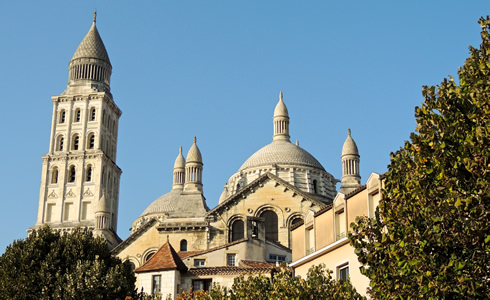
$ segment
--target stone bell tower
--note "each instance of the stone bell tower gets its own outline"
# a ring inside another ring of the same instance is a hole
[[[31,229],[37,228],[48,223],[53,229],[69,231],[78,226],[92,229],[96,235],[103,235],[109,243],[110,248],[116,247],[120,240],[116,234],[117,226],[119,187],[121,169],[116,165],[118,126],[121,111],[115,103],[110,90],[110,80],[112,68],[107,52],[96,26],[96,12],[94,12],[93,24],[75,52],[69,64],[69,75],[67,88],[61,95],[52,97],[53,108],[49,150],[42,158],[43,163],[37,223]]]

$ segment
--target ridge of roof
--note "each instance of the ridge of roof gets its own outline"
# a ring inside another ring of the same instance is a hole
[[[167,240],[157,251],[152,257],[141,266],[135,269],[135,273],[138,273],[154,271],[161,271],[172,270],[187,271],[188,269],[170,243],[167,238]]]
[[[115,254],[119,253],[119,251],[123,250],[128,244],[138,236],[141,234],[155,222],[156,222],[156,219],[150,219],[148,222],[139,228],[127,238],[118,245],[112,250],[112,253]]]

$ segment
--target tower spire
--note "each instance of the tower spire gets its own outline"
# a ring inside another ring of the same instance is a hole
[[[279,101],[275,107],[273,119],[274,129],[273,141],[279,140],[286,141],[290,141],[289,130],[289,117],[287,108],[283,101],[283,95],[282,90],[279,94]]]
[[[351,131],[352,130],[348,129],[348,136],[345,141],[342,150],[341,160],[342,164],[342,184],[340,188],[340,192],[347,193],[351,191],[360,186],[360,167],[359,169],[360,161],[360,157],[357,145],[356,144],[351,135]]]
[[[93,23],[95,24],[96,23],[96,19],[97,13],[96,9],[94,9],[93,18]]]

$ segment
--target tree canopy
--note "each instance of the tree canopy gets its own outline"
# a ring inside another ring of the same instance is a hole
[[[135,289],[135,278],[130,266],[119,259],[112,256],[105,241],[101,238],[94,238],[91,231],[76,229],[71,233],[62,233],[53,231],[48,225],[32,232],[25,240],[19,240],[8,246],[5,252],[0,258],[0,299],[124,299],[128,296],[136,296]]]
[[[323,264],[316,266],[312,266],[308,271],[306,279],[303,279],[299,276],[293,276],[290,268],[284,265],[282,265],[279,271],[270,278],[263,275],[248,276],[242,275],[234,279],[235,280],[230,290],[216,285],[208,292],[197,291],[189,293],[185,291],[178,295],[177,299],[182,300],[188,299],[203,300],[209,299],[218,300],[224,299],[231,300],[252,299],[256,300],[277,299],[334,299],[338,300],[357,299],[366,299],[358,293],[349,281],[341,281],[333,279],[331,275],[331,271],[327,270]]]
[[[422,92],[425,100],[415,111],[417,127],[401,150],[391,154],[391,162],[385,177],[384,199],[380,201],[379,210],[374,218],[361,217],[352,225],[353,231],[350,238],[360,262],[364,265],[360,271],[371,280],[371,293],[375,298],[404,299],[416,298],[431,299],[490,299],[490,235],[489,226],[490,198],[490,153],[489,149],[490,119],[490,18],[480,18],[482,42],[479,49],[470,47],[470,56],[458,72],[459,83],[450,77],[437,86],[424,86]]]

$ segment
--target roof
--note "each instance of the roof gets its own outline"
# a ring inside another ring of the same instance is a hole
[[[78,47],[73,56],[72,59],[73,60],[81,58],[92,58],[99,59],[105,61],[110,64],[110,62],[108,54],[96,26],[94,22],[86,35]]]
[[[195,162],[202,163],[202,156],[200,151],[196,143],[196,137],[194,137],[194,141],[187,155],[186,160],[188,163],[191,162]]]
[[[188,269],[172,246],[171,245],[167,239],[167,242],[161,246],[155,254],[147,261],[141,266],[134,270],[136,273],[156,271],[177,270],[182,271],[186,271]]]
[[[355,142],[351,136],[351,132],[349,128],[348,132],[348,136],[345,141],[342,150],[342,156],[345,155],[359,155],[359,154],[358,148]]]
[[[311,167],[325,171],[324,167],[310,153],[298,146],[288,141],[282,140],[276,140],[262,148],[256,152],[246,160],[239,170],[243,170],[263,166],[268,166],[276,164],[279,165],[290,165]]]
[[[275,272],[277,268],[275,267],[271,267],[255,268],[247,267],[225,266],[219,267],[207,267],[193,268],[189,269],[188,274],[190,274],[199,277],[199,276],[220,275],[237,275],[254,273],[257,274],[263,273],[267,273],[271,274]]]
[[[204,216],[209,209],[206,204],[204,196],[200,193],[187,193],[179,189],[172,189],[170,192],[158,198],[149,205],[143,212],[140,217],[148,215],[159,214],[165,214],[170,218],[193,217],[199,217]]]
[[[274,117],[283,116],[289,117],[287,116],[289,116],[287,108],[283,101],[282,96],[282,92],[280,92],[280,99],[275,108],[274,113]]]
[[[174,169],[179,168],[185,168],[185,160],[182,153],[182,147],[179,148],[179,153],[175,161],[174,165]]]

